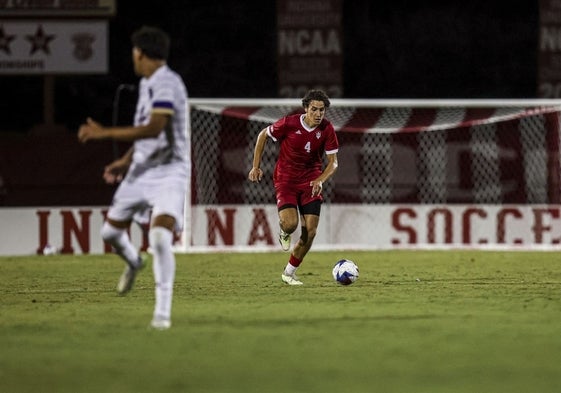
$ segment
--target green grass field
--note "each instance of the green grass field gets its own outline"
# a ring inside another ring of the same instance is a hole
[[[323,392],[470,392],[561,392],[561,254],[550,252],[469,252],[463,251],[311,252],[299,271],[304,287],[290,287],[280,283],[280,273],[287,260],[288,253],[230,253],[178,255],[172,330],[154,331],[147,329],[153,306],[153,279],[150,267],[142,272],[132,293],[119,298],[113,290],[124,265],[114,256],[65,256],[0,258],[0,392]],[[359,264],[361,275],[356,283],[346,288],[332,282],[331,265],[344,256]]]

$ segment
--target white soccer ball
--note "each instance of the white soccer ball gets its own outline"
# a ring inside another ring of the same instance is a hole
[[[338,283],[342,285],[349,285],[353,283],[358,279],[359,275],[359,269],[357,265],[352,261],[347,259],[343,259],[338,261],[333,268],[332,273],[334,280]]]
[[[47,244],[42,251],[43,253],[43,255],[54,255],[58,253],[58,249],[54,246]]]

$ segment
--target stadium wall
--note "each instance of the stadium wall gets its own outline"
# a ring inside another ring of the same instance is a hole
[[[319,250],[342,249],[380,250],[409,248],[454,249],[559,250],[561,242],[561,205],[382,205],[332,204],[322,209],[322,219],[313,249]],[[99,235],[107,207],[42,207],[38,208],[0,208],[0,255],[27,255],[48,253],[79,254],[99,254],[112,252]],[[175,248],[177,252],[235,251],[276,251],[280,249],[277,243],[278,219],[275,205],[202,205],[192,208],[192,231],[190,241],[179,233],[176,239]],[[132,241],[145,251],[149,247],[143,227],[133,225],[131,231]]]

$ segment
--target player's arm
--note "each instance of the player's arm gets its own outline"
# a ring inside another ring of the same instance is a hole
[[[257,138],[254,150],[254,154],[253,159],[252,168],[249,172],[248,179],[253,182],[257,182],[261,180],[263,175],[263,171],[260,168],[261,159],[263,154],[267,138],[267,128],[264,128],[259,134]]]
[[[140,139],[157,137],[161,131],[165,128],[169,120],[169,114],[153,112],[148,123],[144,125],[119,127],[104,127],[90,118],[88,118],[86,123],[81,126],[78,133],[78,137],[80,142],[84,143],[90,140],[110,139],[129,142]]]
[[[134,149],[133,147],[130,147],[126,153],[121,157],[108,165],[104,169],[103,179],[109,184],[119,183],[123,178],[129,167],[132,162],[132,160]]]
[[[312,186],[312,196],[321,194],[324,182],[330,179],[337,170],[338,164],[337,153],[327,154],[327,164],[324,169],[321,175],[310,183],[310,186]]]

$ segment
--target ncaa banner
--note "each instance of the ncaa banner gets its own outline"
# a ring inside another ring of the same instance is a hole
[[[306,91],[312,88],[321,88],[332,98],[343,96],[343,36],[342,13],[342,0],[324,0],[320,2],[305,0],[277,0],[277,35],[278,39],[277,52],[279,95],[284,98],[299,98],[305,95]]]
[[[560,60],[561,54],[561,3],[557,0],[539,0],[539,31],[538,54],[537,90],[538,97],[545,98],[561,98],[561,64]]]
[[[0,20],[0,74],[9,74],[104,73],[108,72],[108,21],[90,21],[71,22],[61,21],[16,21]]]

